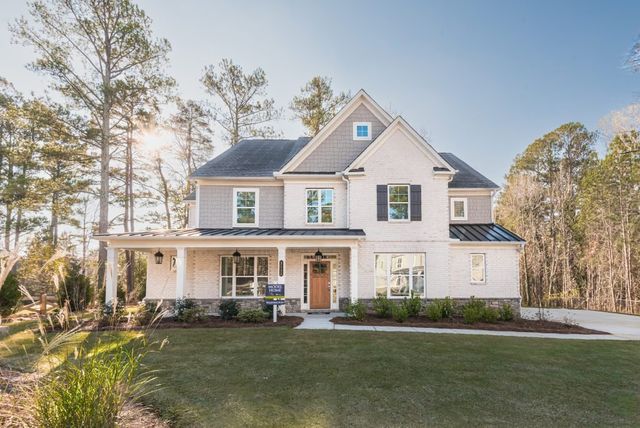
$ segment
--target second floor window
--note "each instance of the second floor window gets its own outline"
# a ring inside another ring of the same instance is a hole
[[[353,122],[353,140],[371,140],[371,122]]]
[[[259,193],[258,189],[240,188],[236,188],[234,191],[234,226],[258,226],[258,203]]]
[[[391,221],[398,221],[409,220],[409,185],[388,185],[388,219]]]
[[[451,220],[467,220],[467,198],[451,198]]]
[[[306,189],[306,222],[309,224],[329,224],[333,223],[333,189]]]

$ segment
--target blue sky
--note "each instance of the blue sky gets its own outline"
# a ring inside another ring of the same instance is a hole
[[[640,76],[622,67],[627,54],[640,31],[640,2],[636,1],[383,1],[168,1],[146,0],[138,2],[154,20],[155,33],[170,40],[173,47],[169,72],[177,79],[183,97],[207,99],[199,82],[204,66],[228,56],[247,69],[262,67],[270,80],[269,93],[284,107],[309,78],[318,74],[332,77],[335,89],[356,91],[362,87],[393,115],[401,114],[439,150],[453,152],[500,184],[514,157],[536,138],[568,121],[579,121],[595,131],[602,116],[637,101],[640,91]],[[25,11],[23,2],[4,2],[0,25],[0,75],[12,81],[20,91],[43,93],[47,80],[25,69],[24,64],[33,58],[29,49],[11,44],[6,24]],[[277,124],[286,137],[296,137],[304,131],[287,110],[287,119]]]

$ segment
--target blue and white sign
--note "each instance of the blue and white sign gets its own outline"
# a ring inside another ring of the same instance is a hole
[[[275,284],[267,284],[265,291],[265,303],[272,306],[275,305],[281,305],[285,304],[285,285],[277,283]]]

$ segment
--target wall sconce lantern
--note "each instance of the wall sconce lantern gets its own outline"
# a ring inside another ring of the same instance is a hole
[[[163,254],[159,249],[154,255],[156,265],[157,264],[162,264],[163,262]]]
[[[315,260],[315,261],[319,263],[322,262],[323,258],[323,254],[318,248],[318,251],[314,254]]]
[[[236,251],[232,254],[233,258],[233,262],[236,264],[240,263],[241,259],[241,254],[236,248]]]

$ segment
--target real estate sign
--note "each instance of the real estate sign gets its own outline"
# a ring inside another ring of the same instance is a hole
[[[268,305],[280,305],[285,304],[285,284],[267,284],[265,291],[265,303]]]

